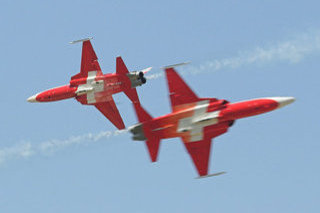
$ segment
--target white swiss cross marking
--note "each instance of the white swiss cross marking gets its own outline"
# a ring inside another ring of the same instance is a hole
[[[218,122],[217,117],[219,113],[219,111],[211,112],[207,112],[207,109],[209,105],[209,101],[207,100],[203,100],[205,101],[201,101],[197,102],[197,104],[194,108],[194,114],[190,117],[184,118],[179,120],[177,132],[184,132],[189,131],[190,133],[190,141],[188,142],[193,142],[203,140],[204,132],[204,127],[211,125],[212,125]]]
[[[90,71],[89,73],[88,71],[88,75],[87,79],[86,84],[79,85],[78,90],[87,90],[88,92],[86,93],[87,97],[87,103],[90,104],[92,103],[96,103],[95,94],[96,92],[100,92],[104,91],[104,84],[103,80],[96,81],[95,79],[97,75],[97,71]]]

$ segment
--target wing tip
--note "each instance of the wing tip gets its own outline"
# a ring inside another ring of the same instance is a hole
[[[222,175],[228,173],[224,171],[220,172],[215,173],[202,176],[199,176],[194,179],[201,179],[209,177],[217,176]]]
[[[167,69],[176,67],[186,65],[191,63],[192,62],[189,61],[185,62],[174,64],[161,67],[161,69]]]
[[[76,40],[69,42],[69,44],[73,44],[86,41],[91,40],[94,38],[92,37],[87,37],[87,38]]]

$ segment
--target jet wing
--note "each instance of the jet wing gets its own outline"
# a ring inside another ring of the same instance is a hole
[[[88,73],[94,71],[96,72],[96,76],[103,75],[100,66],[98,62],[98,59],[90,41],[91,40],[85,40],[83,41],[82,50],[81,67],[80,72],[72,77],[71,80],[77,79],[80,78],[84,78],[88,77]]]
[[[194,104],[199,101],[207,100],[211,102],[213,101],[217,101],[217,99],[215,98],[199,98],[185,82],[175,70],[172,66],[178,66],[182,64],[176,64],[178,65],[174,65],[166,67],[165,68],[170,97],[172,111],[177,111],[193,104]]]
[[[194,142],[190,142],[184,143],[185,146],[192,159],[193,162],[198,172],[199,176],[206,176],[208,173],[208,169],[210,153],[211,145],[211,139],[205,139],[200,141]]]
[[[192,159],[193,162],[197,170],[200,177],[206,176],[208,175],[208,171],[210,154],[212,139],[218,136],[227,132],[228,128],[227,126],[218,128],[217,130],[214,126],[208,126],[204,128],[203,129],[203,135],[201,140],[191,142],[189,139],[193,137],[183,137],[182,139],[187,150]],[[195,133],[199,135],[199,132]]]
[[[196,102],[200,99],[197,96],[184,81],[176,72],[173,67],[170,67],[165,69],[167,80],[169,90],[172,109],[174,112],[176,106],[190,103]]]
[[[119,129],[124,129],[125,127],[124,123],[118,110],[112,97],[111,97],[109,101],[105,102],[97,103],[96,102],[95,107],[108,119]]]

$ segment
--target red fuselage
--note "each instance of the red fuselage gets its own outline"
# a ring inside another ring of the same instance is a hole
[[[161,138],[162,139],[180,137],[195,166],[200,177],[204,177],[208,176],[209,160],[211,147],[212,139],[221,135],[227,132],[230,126],[234,124],[235,120],[268,112],[292,103],[295,99],[292,97],[275,97],[250,100],[234,103],[230,103],[225,100],[221,100],[214,98],[199,98],[191,89],[174,69],[172,66],[165,67],[172,112],[164,116],[154,118],[142,107],[140,103],[133,103],[139,123],[129,128],[129,131],[133,134],[132,139],[135,140],[145,141],[152,163],[157,161]],[[209,174],[209,176],[219,175],[224,173]]]
[[[48,102],[57,101],[70,98],[74,98],[82,104],[87,105],[93,105],[109,120],[119,129],[124,129],[125,127],[124,123],[113,99],[112,95],[123,91],[129,99],[134,103],[139,101],[138,95],[136,90],[136,86],[140,86],[146,83],[146,79],[143,74],[147,72],[152,68],[143,69],[143,70],[129,72],[121,57],[120,56],[116,58],[116,73],[108,74],[103,74],[100,67],[97,57],[90,41],[91,38],[87,38],[71,42],[74,43],[83,42],[82,51],[80,72],[72,76],[69,84],[44,91],[32,96],[27,99],[28,102]]]
[[[202,140],[205,135],[208,136],[215,137],[224,133],[225,133],[229,126],[231,126],[235,120],[268,112],[284,106],[293,102],[295,98],[287,97],[275,97],[273,98],[263,98],[234,103],[229,103],[223,100],[202,100],[198,102],[184,105],[178,109],[174,109],[172,113],[142,123],[143,129],[143,134],[144,138],[135,137],[136,140],[144,140],[149,137],[156,136],[159,138],[165,138],[182,137],[186,142],[190,142]]]
[[[109,97],[113,94],[121,92],[131,87],[130,79],[126,76],[114,73],[112,74],[107,74],[99,76],[95,76],[75,79],[70,81],[70,84],[50,89],[39,93],[27,99],[30,102],[46,102],[57,101],[65,99],[77,97],[77,100],[84,104],[94,104],[98,102],[104,102],[105,97]],[[91,94],[91,100],[88,94]]]

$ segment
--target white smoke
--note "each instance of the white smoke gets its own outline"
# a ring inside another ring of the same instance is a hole
[[[34,151],[32,145],[29,143],[23,143],[11,147],[7,147],[0,149],[0,164],[2,164],[9,159],[16,158],[28,158],[34,154]]]
[[[34,145],[29,142],[25,142],[9,147],[0,148],[0,165],[10,160],[17,159],[27,159],[35,155],[45,155],[52,154],[57,151],[64,149],[71,146],[78,145],[83,145],[99,141],[103,139],[108,139],[108,138],[117,136],[127,132],[127,130],[118,130],[116,131],[106,131],[95,134],[90,133],[78,136],[72,136],[67,139],[63,140],[57,140],[55,139],[47,141],[41,142],[40,144]]]
[[[320,52],[320,31],[309,31],[305,33],[297,36],[292,39],[276,43],[272,45],[261,47],[256,47],[249,51],[245,51],[239,52],[237,56],[223,59],[217,59],[203,63],[198,66],[189,67],[189,65],[182,70],[182,73],[195,74],[206,72],[212,72],[227,69],[235,69],[246,66],[253,65],[261,65],[279,62],[292,63],[297,63],[306,57]],[[0,165],[10,160],[17,159],[26,159],[36,155],[47,155],[71,146],[88,144],[119,135],[128,132],[125,130],[123,131],[107,131],[96,134],[91,134],[91,133],[83,135],[71,137],[65,140],[51,140],[43,142],[37,145],[34,145],[29,142],[22,143],[9,147],[0,148]],[[157,79],[164,76],[163,71],[146,76],[149,79]]]
[[[278,42],[271,45],[260,47],[253,48],[252,50],[239,52],[236,56],[228,58],[211,60],[197,66],[186,67],[182,69],[182,73],[189,74],[196,74],[206,72],[212,72],[227,69],[229,70],[251,65],[259,65],[270,64],[279,62],[292,63],[298,63],[306,57],[310,55],[315,54],[320,52],[320,30],[312,30],[302,34],[298,35],[293,38],[286,41]],[[163,71],[146,76],[149,79],[155,79],[163,77]]]

